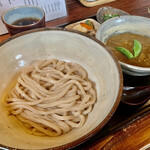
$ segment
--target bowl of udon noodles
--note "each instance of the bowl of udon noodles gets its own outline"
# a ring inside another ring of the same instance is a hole
[[[43,28],[23,32],[11,37],[7,40],[1,43],[0,48],[0,84],[1,82],[0,91],[0,144],[1,148],[16,149],[69,149],[78,145],[86,141],[100,131],[109,120],[114,113],[121,99],[123,83],[121,68],[116,58],[110,50],[103,44],[93,37],[76,31],[52,28]]]
[[[121,65],[123,72],[129,75],[136,76],[145,76],[150,75],[150,18],[139,16],[125,15],[127,16],[122,16],[110,19],[103,23],[99,28],[96,34],[96,38],[102,42],[111,49],[119,61]]]

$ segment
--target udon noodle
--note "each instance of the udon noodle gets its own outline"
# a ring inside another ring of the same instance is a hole
[[[86,70],[79,65],[75,63],[67,62],[51,59],[52,60],[38,61],[35,65],[24,68],[15,85],[10,91],[6,100],[8,109],[11,115],[15,116],[18,119],[25,124],[27,128],[31,130],[31,134],[38,135],[58,136],[62,134],[66,133],[73,129],[82,127],[86,120],[87,116],[91,111],[94,104],[96,100],[96,92],[92,86],[92,82],[88,81]]]

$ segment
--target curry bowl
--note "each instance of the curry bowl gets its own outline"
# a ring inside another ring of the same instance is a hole
[[[45,28],[41,29],[36,29],[17,34],[1,44],[0,49],[0,77],[0,84],[1,82],[0,91],[0,146],[4,148],[27,149],[68,149],[76,146],[84,142],[101,130],[103,126],[107,123],[112,116],[116,109],[120,101],[122,93],[123,84],[122,73],[121,68],[117,60],[112,53],[104,44],[97,40],[93,37],[89,37],[88,35],[69,30],[58,29],[52,28]],[[36,61],[43,60],[47,60],[49,59],[56,59],[68,62],[73,62],[81,65],[87,72],[88,77],[92,82],[95,88],[96,92],[96,101],[93,106],[92,110],[88,115],[85,122],[82,127],[74,129],[64,134],[55,137],[35,135],[28,133],[24,128],[22,123],[15,118],[7,114],[7,109],[5,105],[5,101],[8,90],[9,85],[22,70],[23,68],[32,64]]]
[[[150,64],[146,66],[144,66],[140,65],[145,62],[148,64],[150,61],[150,51],[148,47],[150,47],[149,42],[145,44],[145,38],[150,39],[150,19],[145,17],[128,15],[130,16],[122,16],[110,19],[103,23],[99,28],[96,34],[96,38],[102,42],[107,45],[109,40],[117,35],[126,34],[132,34],[132,36],[134,36],[133,40],[128,42],[132,46],[131,49],[131,50],[133,54],[134,45],[134,41],[137,37],[138,35],[142,36],[143,39],[139,41],[138,41],[142,46],[141,51],[136,58],[133,55],[132,58],[134,59],[127,59],[125,55],[123,54],[120,56],[118,56],[118,59],[121,65],[123,72],[130,75],[137,76],[143,76],[150,75]],[[117,43],[115,46],[120,44],[119,42],[122,41],[125,43],[126,42],[124,38],[125,37],[119,37],[118,35],[118,39],[115,41],[112,42]],[[124,57],[127,61],[122,61],[120,57]],[[116,54],[116,53],[120,53],[116,50],[112,51]],[[131,61],[135,61],[135,64],[131,63]],[[110,44],[108,47],[112,48],[111,47]],[[141,64],[139,64],[137,63],[141,62]],[[147,47],[146,51],[145,48],[145,47]],[[126,48],[128,47],[124,47],[122,48]],[[117,47],[114,47],[114,48],[115,49]]]

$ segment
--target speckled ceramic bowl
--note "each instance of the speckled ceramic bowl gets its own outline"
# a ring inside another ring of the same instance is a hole
[[[36,149],[34,150],[43,149],[68,149],[78,145],[87,140],[99,131],[108,121],[111,117],[115,111],[119,103],[122,92],[122,75],[121,68],[118,62],[109,49],[103,44],[94,38],[90,38],[86,35],[72,31],[56,29],[38,29],[25,32],[12,37],[5,42],[0,45],[0,84],[1,82],[0,91],[0,147],[11,147],[17,149]],[[9,118],[6,112],[6,109],[4,105],[5,98],[4,96],[7,92],[7,88],[9,84],[13,79],[15,75],[21,71],[24,66],[31,65],[34,61],[41,60],[50,59],[55,58],[61,60],[74,62],[79,64],[87,70],[88,76],[95,84],[97,95],[97,101],[94,106],[92,111],[89,115],[85,123],[81,128],[75,129],[63,135],[56,137],[43,137],[31,135],[25,132],[23,128],[21,128],[17,121]]]
[[[116,15],[116,14],[120,16],[128,15],[130,14],[120,9],[115,8],[108,6],[104,6],[106,7],[102,7],[97,11],[96,16],[97,20],[101,25],[104,21],[105,23],[104,16],[106,14]]]
[[[106,43],[107,39],[112,36],[116,34],[125,33],[123,32],[128,32],[140,34],[150,37],[150,19],[145,17],[138,16],[134,16],[128,15],[130,16],[124,16],[113,18],[109,20],[108,20],[101,25],[98,30],[96,34],[96,38],[101,41],[101,42]],[[126,63],[120,62],[123,72],[130,75],[137,76],[143,76],[150,75],[150,67],[140,67],[131,65]]]

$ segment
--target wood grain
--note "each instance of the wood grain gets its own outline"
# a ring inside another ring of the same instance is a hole
[[[116,150],[136,150],[141,149],[145,147],[146,148],[150,148],[150,114],[148,114],[141,118],[134,121],[128,125],[127,125],[117,132],[111,135],[110,135],[104,139],[102,139],[94,143],[90,146],[85,148],[85,149],[94,150],[111,150],[109,149]]]

